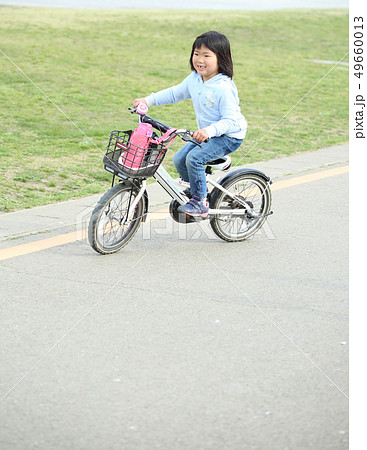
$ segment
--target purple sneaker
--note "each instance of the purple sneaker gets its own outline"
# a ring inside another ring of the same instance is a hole
[[[190,216],[206,218],[208,216],[209,208],[209,204],[207,201],[205,205],[202,201],[201,201],[194,198],[191,198],[187,204],[179,206],[177,209],[178,212],[186,214]]]

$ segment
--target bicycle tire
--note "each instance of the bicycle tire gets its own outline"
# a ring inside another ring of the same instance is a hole
[[[94,209],[89,223],[88,232],[89,243],[96,252],[103,254],[109,254],[117,252],[129,243],[137,231],[142,221],[145,209],[144,196],[139,200],[136,206],[131,220],[126,224],[122,223],[127,214],[129,204],[131,204],[135,198],[138,191],[135,187],[123,183],[119,183],[107,191],[101,198]]]
[[[210,224],[215,234],[222,239],[229,242],[239,242],[250,238],[262,227],[267,217],[252,218],[246,213],[245,209],[240,203],[235,201],[223,191],[214,188],[211,198],[210,207],[214,209],[244,209],[244,214],[239,216],[231,215],[226,216],[217,214],[210,219]],[[239,173],[237,176],[226,181],[222,185],[225,189],[238,196],[249,204],[257,215],[262,216],[270,212],[272,196],[271,197],[270,185],[268,181],[259,175],[246,173]]]

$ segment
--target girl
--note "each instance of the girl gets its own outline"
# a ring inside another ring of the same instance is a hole
[[[183,180],[190,183],[192,197],[187,204],[179,207],[177,211],[193,216],[207,217],[210,208],[206,199],[207,193],[205,170],[204,165],[208,162],[223,156],[236,150],[241,144],[246,134],[247,124],[245,118],[241,113],[237,89],[232,80],[233,74],[233,66],[229,41],[225,35],[214,31],[209,31],[197,37],[193,44],[190,59],[190,64],[192,72],[185,80],[178,85],[152,94],[145,98],[135,99],[132,106],[136,107],[141,102],[149,106],[157,106],[174,103],[191,98],[196,114],[198,129],[193,136],[195,140],[202,144],[202,148],[192,143],[185,144],[174,156],[173,162],[179,174]]]

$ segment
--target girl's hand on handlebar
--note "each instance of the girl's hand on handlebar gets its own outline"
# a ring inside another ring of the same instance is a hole
[[[201,129],[194,132],[193,137],[197,142],[201,143],[205,141],[209,140],[209,136],[206,130],[205,129]]]
[[[143,98],[139,98],[141,99],[135,99],[133,102],[133,107],[136,108],[137,108],[137,106],[141,103],[146,104],[144,105],[148,106],[146,100]]]

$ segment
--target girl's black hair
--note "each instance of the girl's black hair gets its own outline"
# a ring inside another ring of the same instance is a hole
[[[190,65],[193,72],[195,69],[193,65],[193,56],[195,49],[200,49],[203,44],[205,46],[209,49],[216,54],[218,61],[218,72],[228,76],[229,78],[233,79],[233,64],[232,60],[230,47],[230,43],[227,37],[219,32],[213,31],[209,31],[197,37],[193,44],[190,59]]]

